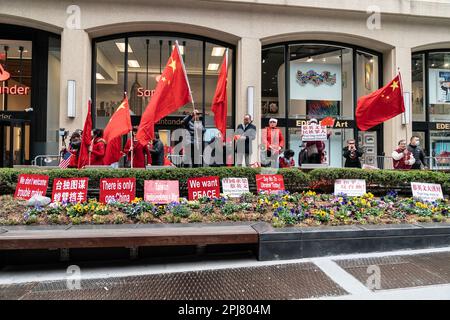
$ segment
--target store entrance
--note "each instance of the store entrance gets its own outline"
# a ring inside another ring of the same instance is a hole
[[[23,165],[29,162],[29,154],[30,122],[26,120],[19,120],[15,121],[0,121],[0,167],[12,167],[15,165]]]

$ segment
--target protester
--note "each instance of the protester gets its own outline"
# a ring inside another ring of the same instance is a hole
[[[302,144],[300,148],[300,151],[298,157],[298,164],[300,167],[303,163],[304,164],[308,163],[307,151],[306,146],[306,142],[302,142]]]
[[[393,151],[392,155],[393,161],[393,165],[394,169],[403,170],[407,170],[411,169],[414,164],[415,164],[416,160],[413,155],[408,149],[406,145],[406,140],[400,140],[398,144],[398,147]]]
[[[262,133],[262,142],[265,147],[265,151],[262,158],[266,159],[264,165],[270,165],[269,161],[270,158],[278,160],[278,155],[279,157],[280,152],[284,147],[284,139],[283,135],[281,131],[277,126],[277,120],[272,117],[269,121],[269,126],[264,129]]]
[[[163,166],[164,164],[164,146],[160,139],[159,133],[155,133],[155,137],[154,138],[150,149],[149,149],[151,156],[152,162],[152,166]]]
[[[353,139],[351,139],[347,141],[347,145],[343,150],[343,156],[346,160],[344,166],[347,168],[361,168],[362,166],[360,159],[364,153],[361,149],[356,146],[356,141]]]
[[[407,148],[412,154],[415,159],[415,163],[413,164],[411,169],[418,170],[423,169],[421,168],[426,167],[425,157],[425,153],[423,151],[420,147],[420,138],[417,136],[412,136],[410,140],[410,143]]]
[[[106,142],[103,138],[103,130],[101,129],[94,129],[92,135],[92,142],[89,148],[90,158],[90,165],[103,165],[103,159],[105,155],[106,147]]]
[[[322,141],[307,141],[306,143],[307,161],[308,164],[321,164],[324,162],[325,154],[325,143]],[[318,120],[313,118],[314,119],[312,119],[308,121],[308,125],[319,125]],[[331,132],[329,131],[327,135],[327,139],[331,136]]]
[[[252,119],[251,115],[247,114],[243,118],[243,123],[238,125],[235,136],[236,144],[236,153],[237,157],[236,162],[237,166],[243,166],[243,160],[245,160],[246,167],[250,167],[250,162],[252,151],[252,142],[256,137],[256,126],[252,123]],[[244,146],[241,145],[244,143]]]
[[[279,161],[279,168],[288,168],[295,167],[294,153],[295,152],[290,149],[288,149],[284,151],[282,156],[280,156]]]
[[[182,120],[182,124],[186,130],[188,130],[189,134],[185,142],[188,146],[190,143],[191,153],[191,159],[185,159],[185,165],[195,167],[201,166],[201,162],[200,158],[201,152],[203,148],[203,136],[206,130],[200,120],[200,113],[198,110],[194,110],[191,114],[187,116]],[[187,157],[190,155],[186,154],[184,155]]]
[[[81,135],[79,131],[75,131],[71,136],[69,141],[69,145],[67,149],[65,147],[62,152],[65,152],[66,150],[72,154],[72,156],[67,167],[70,168],[77,168],[78,166],[79,151],[81,146]]]
[[[151,155],[147,146],[144,146],[137,140],[136,135],[138,128],[137,126],[134,126],[132,130],[133,148],[133,159],[132,168],[145,168],[147,164],[151,163]],[[127,156],[127,166],[131,166],[131,138],[128,138],[123,151]]]

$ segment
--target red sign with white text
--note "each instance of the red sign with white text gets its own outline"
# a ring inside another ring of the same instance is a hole
[[[28,200],[35,195],[45,196],[47,191],[49,176],[45,175],[29,174],[20,174],[18,178],[18,184],[17,182],[14,198],[25,200]]]
[[[258,193],[262,191],[267,192],[273,194],[279,193],[280,191],[284,191],[285,189],[283,176],[281,175],[265,175],[257,174],[256,177],[257,191]]]
[[[179,180],[172,181],[162,180],[161,181],[157,180],[146,180],[144,183],[144,201],[156,204],[168,204],[172,202],[179,202]]]
[[[196,200],[203,197],[214,198],[218,198],[220,195],[220,184],[218,176],[212,176],[210,177],[196,178],[192,178],[188,179],[188,190],[189,200]]]
[[[136,178],[104,178],[100,180],[100,195],[99,199],[101,203],[116,202],[123,202],[128,203],[134,200],[136,192]]]
[[[52,195],[52,202],[68,202],[72,203],[79,202],[87,202],[88,178],[55,178],[53,182]]]

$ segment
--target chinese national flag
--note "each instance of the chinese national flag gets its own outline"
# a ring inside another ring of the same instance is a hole
[[[103,160],[105,165],[109,165],[113,163],[118,162],[122,156],[121,147],[122,146],[121,141],[122,136],[129,133],[132,129],[128,99],[125,97],[123,101],[114,113],[110,119],[104,131],[103,137],[106,142],[106,147],[105,156]]]
[[[142,145],[146,145],[150,140],[154,138],[154,124],[166,116],[174,112],[188,103],[192,102],[190,89],[182,60],[177,43],[157,84],[154,94],[146,108],[142,116],[137,134],[137,138]]]
[[[223,61],[219,75],[215,93],[212,106],[212,111],[215,115],[214,119],[216,128],[222,133],[222,141],[225,141],[226,134],[227,118],[227,106],[228,108],[227,99],[227,81],[228,53],[228,49]]]
[[[356,111],[356,119],[357,125],[360,130],[365,131],[398,115],[405,112],[402,84],[400,73],[388,84],[384,87],[366,96],[359,98]]]
[[[88,113],[86,117],[83,129],[82,136],[81,144],[79,153],[78,164],[78,169],[82,168],[87,165],[89,164],[89,148],[92,142],[92,137],[91,133],[92,129],[91,104],[91,102],[89,99],[88,106]]]

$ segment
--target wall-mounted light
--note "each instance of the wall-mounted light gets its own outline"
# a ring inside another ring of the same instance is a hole
[[[76,116],[76,81],[74,80],[68,80],[67,87],[68,92],[67,93],[67,116],[71,118],[75,118]]]

